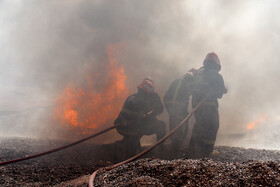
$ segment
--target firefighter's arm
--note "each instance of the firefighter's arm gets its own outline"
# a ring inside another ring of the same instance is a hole
[[[135,105],[134,101],[134,97],[133,96],[129,96],[126,100],[119,115],[118,114],[118,118],[115,120],[114,124],[121,124],[123,126],[127,126],[132,119],[136,119],[138,117],[136,113],[133,110],[133,109]]]
[[[162,113],[164,108],[159,96],[159,95],[156,94],[154,100],[154,107],[153,111],[155,111],[149,116],[156,116]]]
[[[218,77],[217,83],[216,94],[217,98],[222,98],[223,94],[227,93],[227,89],[225,87],[223,78],[220,74]]]

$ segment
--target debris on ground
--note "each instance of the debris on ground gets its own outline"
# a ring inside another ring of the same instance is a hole
[[[185,150],[180,150],[174,153],[167,145],[165,150],[161,152],[154,150],[143,157],[139,160],[121,166],[110,171],[104,171],[102,168],[118,162],[119,153],[116,145],[112,144],[104,145],[98,145],[90,143],[82,143],[82,144],[51,154],[29,160],[0,167],[0,186],[54,186],[58,187],[67,186],[88,186],[88,181],[89,177],[95,170],[100,169],[94,183],[97,186],[111,185],[116,186],[191,186],[196,185],[223,186],[227,185],[241,186],[244,184],[270,186],[279,186],[280,176],[280,151],[275,150],[253,149],[247,149],[236,147],[219,146],[215,148],[216,153],[211,158],[194,160],[192,159],[186,159]],[[37,153],[65,145],[70,142],[38,140],[21,138],[0,138],[0,162],[17,158]]]
[[[109,171],[100,170],[94,182],[94,186],[245,186],[249,184],[253,186],[280,186],[280,167],[279,163],[271,161],[264,162],[250,161],[239,163],[213,161],[212,159],[203,159],[195,160],[189,159],[165,160],[146,158],[148,159],[141,159],[137,161],[123,165]]]

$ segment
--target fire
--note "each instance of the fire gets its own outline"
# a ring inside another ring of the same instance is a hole
[[[269,117],[265,114],[263,114],[259,116],[258,119],[248,124],[247,124],[246,128],[249,130],[253,130],[251,129],[255,128],[255,126],[261,123]]]
[[[128,89],[126,87],[125,82],[127,78],[125,75],[123,67],[119,65],[118,61],[115,55],[123,44],[114,44],[107,47],[107,57],[108,61],[102,69],[102,72],[105,68],[105,76],[103,72],[94,77],[87,75],[87,83],[86,88],[82,88],[76,87],[70,84],[64,89],[62,94],[56,99],[56,107],[54,112],[53,119],[63,125],[68,125],[72,128],[78,128],[86,131],[89,129],[95,129],[103,126],[107,124],[112,124],[114,119],[116,118],[128,93]]]

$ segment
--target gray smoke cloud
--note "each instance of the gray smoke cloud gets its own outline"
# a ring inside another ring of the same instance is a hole
[[[183,75],[191,68],[199,68],[208,52],[216,52],[220,58],[222,65],[221,73],[229,92],[220,101],[220,137],[227,134],[252,134],[261,136],[262,129],[272,128],[271,132],[279,132],[279,127],[270,124],[279,124],[279,112],[278,81],[280,80],[279,67],[280,29],[279,14],[280,3],[276,0],[267,1],[255,0],[244,1],[240,0],[225,1],[221,0],[208,1],[180,0],[175,2],[166,0],[157,1],[141,0],[96,1],[83,0],[71,1],[65,0],[57,1],[53,0],[47,1],[30,0],[26,1],[12,0],[2,0],[0,4],[0,94],[1,99],[0,108],[1,135],[12,135],[33,136],[50,131],[48,127],[52,112],[54,100],[68,83],[74,83],[82,87],[86,80],[84,75],[89,72],[95,73],[105,70],[97,68],[100,63],[104,63],[106,56],[106,47],[111,44],[118,43],[124,43],[125,47],[119,60],[128,78],[126,83],[131,92],[136,91],[136,87],[145,76],[150,75],[155,81],[157,91],[162,97],[173,80]],[[246,130],[246,125],[257,119],[261,114],[266,114],[271,122],[257,124],[256,128],[250,131]],[[246,146],[244,142],[239,142],[240,146]]]

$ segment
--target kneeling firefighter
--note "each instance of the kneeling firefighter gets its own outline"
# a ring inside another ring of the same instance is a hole
[[[162,138],[165,134],[165,123],[155,117],[163,112],[163,105],[158,94],[154,90],[154,82],[150,77],[146,77],[138,87],[138,92],[135,94],[129,96],[124,103],[121,111],[114,123],[117,124],[121,124],[117,129],[118,133],[123,136],[121,143],[125,147],[126,157],[130,157],[140,152],[141,148],[140,142],[140,138],[144,135],[149,135],[156,134],[158,140]]]

